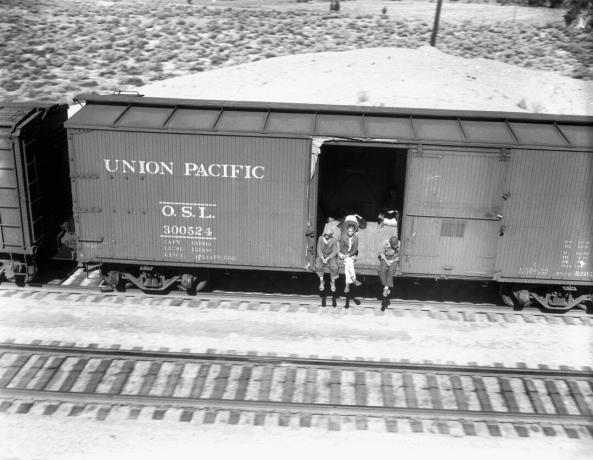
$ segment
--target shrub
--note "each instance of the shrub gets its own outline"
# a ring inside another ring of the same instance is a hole
[[[120,79],[119,84],[123,85],[136,86],[144,86],[144,82],[141,78],[137,77],[128,77],[126,78]]]

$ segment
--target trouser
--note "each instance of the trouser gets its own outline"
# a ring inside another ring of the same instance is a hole
[[[323,263],[322,259],[318,255],[315,261],[315,270],[319,277],[323,277],[325,267],[328,267],[330,272],[330,277],[333,281],[339,277],[339,268],[337,260],[337,257],[333,257],[329,259],[327,263]]]
[[[393,286],[393,279],[395,271],[397,267],[397,261],[393,261],[389,266],[384,259],[380,259],[380,266],[378,272],[382,285],[392,288]]]
[[[346,284],[352,284],[356,279],[356,275],[354,267],[354,263],[355,259],[352,257],[348,256],[343,259],[345,276],[345,280]]]

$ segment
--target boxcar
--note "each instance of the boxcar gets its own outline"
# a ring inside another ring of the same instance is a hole
[[[378,249],[383,241],[396,233],[403,244],[398,276],[486,280],[500,282],[505,303],[521,307],[536,302],[548,308],[567,309],[592,301],[593,157],[593,117],[584,117],[510,113],[144,98],[140,97],[81,95],[86,104],[67,124],[75,219],[80,260],[101,262],[107,284],[116,285],[123,277],[144,289],[165,289],[179,280],[186,289],[195,285],[209,267],[294,270],[311,267],[316,237],[327,226],[335,226],[344,212],[357,212],[370,223],[360,234],[358,272],[376,275]],[[377,215],[388,201],[402,212],[398,228],[377,225]]]
[[[63,124],[67,117],[67,105],[18,103],[0,103],[0,241],[1,245],[0,254],[1,269],[7,279],[14,281],[28,282],[36,275],[38,258],[50,255],[56,249],[61,226],[71,216],[70,184],[68,173],[68,162],[66,134]]]

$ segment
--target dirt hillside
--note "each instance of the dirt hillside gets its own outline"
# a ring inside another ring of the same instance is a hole
[[[544,71],[527,69],[484,58],[464,58],[450,55],[433,48],[427,46],[416,49],[398,48],[376,48],[337,52],[326,52],[279,57],[160,81],[138,88],[146,96],[172,97],[198,99],[217,99],[386,106],[508,111],[593,115],[593,82],[580,80]]]

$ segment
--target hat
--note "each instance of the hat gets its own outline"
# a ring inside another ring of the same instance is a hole
[[[330,235],[334,235],[334,230],[332,228],[328,228],[324,230],[324,236],[325,234]]]
[[[399,241],[397,236],[393,236],[389,238],[389,243],[392,245],[397,245],[398,241]]]

